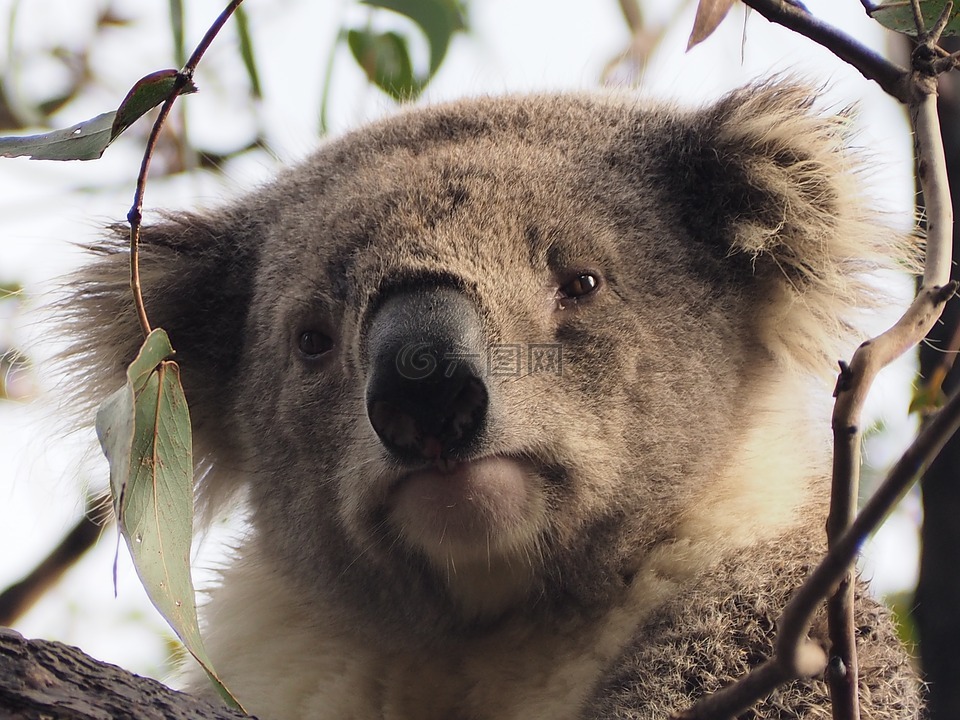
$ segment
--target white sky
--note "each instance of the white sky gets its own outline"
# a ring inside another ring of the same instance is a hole
[[[666,38],[647,71],[641,93],[684,100],[710,98],[768,72],[791,71],[829,84],[828,99],[840,107],[857,98],[862,104],[861,143],[876,155],[880,206],[910,222],[912,195],[910,145],[902,112],[880,90],[817,46],[753,15],[746,22],[739,6],[715,35],[688,54],[683,53],[693,16],[689,8]],[[432,101],[472,94],[594,87],[605,64],[629,42],[615,0],[472,0],[472,36],[456,40],[426,99]],[[98,162],[54,163],[0,159],[0,278],[25,281],[31,308],[41,305],[55,278],[77,264],[79,255],[69,244],[95,237],[105,223],[124,219],[130,204],[142,148],[122,137]],[[91,429],[81,438],[67,437],[56,404],[56,368],[43,368],[41,397],[30,405],[0,404],[0,589],[33,567],[76,520],[86,482],[100,487],[106,475]],[[65,640],[100,658],[162,678],[168,653],[165,626],[146,601],[125,553],[121,551],[119,598],[114,599],[111,577],[116,535],[111,528],[97,547],[16,627],[26,635]],[[304,156],[315,144],[322,71],[340,17],[365,18],[339,0],[246,0],[267,98],[259,110],[274,153],[284,162]],[[115,107],[131,84],[148,72],[173,65],[166,15],[168,0],[126,0],[114,4],[122,15],[138,20],[133,27],[115,29],[91,48],[91,60],[103,82],[92,97],[69,105],[59,118],[63,127]],[[91,19],[104,2],[65,0],[20,1],[13,48],[0,44],[0,67],[8,96],[28,98],[58,82],[55,67],[21,64],[31,48],[58,44],[82,48],[89,42]],[[247,136],[254,122],[245,99],[235,100],[243,79],[232,33],[225,31],[201,66],[199,94],[184,99],[195,143],[211,150],[228,149]],[[226,165],[224,176],[196,175],[156,181],[147,186],[146,207],[205,207],[269,176],[277,164],[264,152]],[[335,65],[331,118],[335,131],[389,111],[390,101],[365,85],[351,58],[342,52]],[[881,591],[907,583],[916,543],[910,530],[916,504],[895,519],[908,530],[882,534],[875,546],[867,569]],[[882,50],[885,36],[865,15],[858,0],[807,0],[810,10]],[[903,370],[899,382],[880,387],[875,403],[891,430],[889,443],[871,452],[889,455],[909,438]],[[57,331],[39,311],[29,313],[17,331],[41,360],[57,342]],[[192,45],[223,6],[222,0],[191,0],[188,5],[188,48]],[[673,1],[648,2],[650,21],[671,17]],[[0,38],[6,38],[13,0],[0,0]]]

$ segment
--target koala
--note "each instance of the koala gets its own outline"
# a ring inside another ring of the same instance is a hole
[[[483,98],[406,111],[326,143],[310,158],[243,198],[207,212],[169,214],[144,229],[141,266],[147,312],[172,338],[194,422],[199,500],[209,510],[240,494],[249,510],[249,529],[203,610],[205,642],[218,672],[247,710],[266,720],[662,719],[745,674],[771,654],[779,612],[822,554],[829,483],[828,393],[836,360],[853,353],[859,314],[879,301],[870,273],[910,262],[913,238],[886,228],[863,194],[857,154],[849,150],[849,115],[820,112],[812,89],[782,78],[747,86],[704,108],[686,110],[612,93]],[[104,396],[118,384],[142,337],[128,296],[125,239],[105,240],[73,283],[72,325],[90,396]],[[887,613],[861,589],[858,601],[863,715],[873,719],[917,718],[922,704],[914,672]],[[823,677],[787,684],[742,717],[821,718],[830,711]],[[822,618],[810,636],[827,645]]]

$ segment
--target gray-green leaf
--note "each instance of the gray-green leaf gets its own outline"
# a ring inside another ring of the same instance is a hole
[[[47,160],[90,160],[99,158],[110,143],[116,111],[110,111],[68,128],[37,135],[10,137],[0,137],[0,156],[9,157],[27,156],[32,159]]]
[[[886,28],[908,35],[917,36],[917,31],[910,0],[886,0],[870,11],[871,16]],[[926,29],[930,29],[934,25],[946,6],[946,0],[920,0],[921,13]],[[943,34],[948,35],[960,34],[960,7],[955,4]]]
[[[39,160],[92,160],[101,157],[106,148],[124,131],[145,113],[165,100],[173,89],[177,74],[177,70],[162,70],[150,74],[139,80],[128,93],[116,111],[107,112],[68,128],[31,136],[0,137],[0,157],[26,157]],[[191,82],[181,90],[180,94],[194,92],[196,88]]]
[[[190,418],[176,363],[170,360],[173,350],[164,331],[157,328],[148,336],[136,358],[128,368],[126,384],[107,399],[98,411],[96,425],[102,448],[110,463],[110,481],[119,528],[129,548],[138,574],[151,601],[222,692],[223,686],[216,677],[200,637],[190,565],[190,552],[193,528],[193,468]]]

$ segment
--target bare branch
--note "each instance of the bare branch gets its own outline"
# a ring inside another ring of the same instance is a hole
[[[790,680],[792,676],[784,672],[783,665],[773,660],[768,660],[736,683],[710,695],[705,696],[693,706],[673,716],[670,720],[715,720],[719,718],[733,718],[748,709],[758,701],[770,694],[777,687]]]
[[[950,277],[952,258],[953,212],[941,131],[937,109],[937,99],[935,81],[928,92],[915,104],[911,106],[911,117],[917,148],[919,180],[922,188],[926,212],[926,229],[927,241],[923,283],[926,288],[946,284]]]
[[[150,163],[162,128],[177,98],[185,86],[192,81],[193,75],[201,59],[226,22],[244,0],[231,0],[207,31],[184,66],[179,72],[169,95],[161,107],[148,139],[138,176],[133,205],[128,212],[127,218],[130,225],[130,283],[142,332],[145,338],[150,333],[151,328],[143,301],[139,270],[139,242],[141,233],[143,200]]]
[[[917,30],[918,36],[923,36],[926,32],[925,24],[922,13],[919,0],[910,0],[910,3],[915,25]]]
[[[906,104],[910,101],[909,72],[837,29],[821,21],[803,9],[781,0],[742,0],[748,5],[770,21],[783,26],[809,38],[831,51],[838,57],[853,66],[865,77],[878,83],[887,93]]]
[[[849,529],[843,533],[787,606],[778,622],[779,632],[774,656],[738,682],[700,700],[692,707],[674,716],[674,720],[712,720],[723,717],[734,717],[780,685],[795,678],[816,674],[824,667],[824,659],[819,647],[804,639],[813,616],[822,600],[847,573],[858,553],[864,538],[880,523],[913,483],[934,460],[948,440],[960,427],[960,392],[956,392],[934,419],[921,430],[914,442],[895,465],[877,491],[862,509]],[[913,305],[927,308],[914,307],[908,314],[923,317],[934,314],[955,291],[956,283],[944,288],[926,292]]]

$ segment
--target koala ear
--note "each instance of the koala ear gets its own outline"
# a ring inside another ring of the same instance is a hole
[[[700,242],[714,245],[712,252],[726,256],[723,262],[737,282],[751,283],[756,292],[746,293],[758,306],[744,310],[758,316],[760,340],[780,357],[820,371],[833,369],[837,358],[850,354],[849,340],[856,320],[850,310],[874,306],[878,300],[877,284],[866,277],[885,267],[916,267],[917,239],[892,231],[865,193],[861,160],[849,148],[851,121],[849,110],[828,116],[814,111],[815,90],[806,86],[773,82],[740,89],[689,118],[681,140],[669,151],[676,175],[683,178],[677,190],[681,208],[697,208],[684,222]]]
[[[198,460],[230,439],[229,428],[222,427],[223,415],[213,410],[225,400],[239,361],[259,244],[241,220],[223,214],[214,216],[186,215],[171,216],[143,230],[140,261],[141,283],[146,309],[152,326],[166,329],[175,351],[192,417]],[[72,377],[78,384],[79,407],[88,409],[98,404],[125,382],[125,371],[143,342],[130,287],[130,260],[127,229],[118,227],[111,236],[90,249],[96,258],[71,277],[61,306],[73,344],[65,354]]]

